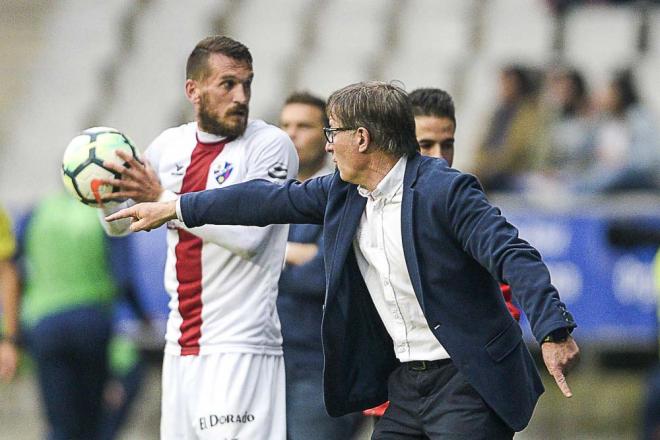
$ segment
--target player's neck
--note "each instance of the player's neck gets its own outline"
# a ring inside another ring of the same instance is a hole
[[[324,166],[326,160],[322,160],[318,162],[308,165],[301,165],[299,169],[298,176],[298,181],[302,182],[312,177],[320,171]]]

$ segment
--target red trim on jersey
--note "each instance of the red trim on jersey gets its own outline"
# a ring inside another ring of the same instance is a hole
[[[178,285],[177,289],[179,302],[178,310],[183,320],[180,327],[181,335],[178,342],[181,347],[181,355],[198,355],[200,350],[199,341],[201,336],[202,316],[202,240],[193,234],[180,228],[178,234],[179,241],[175,247],[176,262],[175,266]],[[184,176],[180,193],[194,192],[206,189],[209,169],[214,159],[220,154],[227,142],[225,141],[211,144],[198,142],[191,155],[191,160]]]

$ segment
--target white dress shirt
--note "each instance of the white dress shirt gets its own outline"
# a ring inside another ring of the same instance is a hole
[[[449,358],[449,354],[434,336],[429,327],[413,289],[404,257],[401,232],[401,205],[403,190],[403,181],[407,160],[404,155],[371,193],[363,187],[358,188],[359,195],[368,198],[353,244],[359,268],[378,313],[394,343],[394,350],[397,357],[401,362],[421,360],[435,360]]]

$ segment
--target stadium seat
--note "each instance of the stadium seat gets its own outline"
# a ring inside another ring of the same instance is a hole
[[[648,40],[647,55],[651,56],[660,57],[660,6],[652,7],[647,15],[648,25]]]
[[[658,80],[660,77],[660,59],[655,55],[648,54],[637,66],[635,70],[635,78],[642,98],[642,102],[651,110],[658,121],[660,121],[660,89],[658,86]]]
[[[301,66],[296,88],[303,88],[326,96],[331,92],[350,83],[374,78],[375,73],[374,68],[384,49],[384,42],[388,40],[391,30],[389,26],[395,1],[389,0],[382,1],[372,0],[337,0],[323,4],[323,10],[320,14],[314,39],[315,44],[310,51],[310,55]],[[363,17],[370,17],[366,21]]]
[[[293,61],[298,57],[298,52],[302,50],[310,26],[307,20],[312,12],[313,2],[300,2],[296,0],[284,0],[275,2],[268,0],[251,0],[242,2],[232,18],[230,27],[231,35],[248,46],[254,58],[255,78],[253,85],[253,97],[251,101],[251,116],[274,121],[291,85],[289,82],[296,74]],[[272,17],[278,17],[275,21]]]
[[[552,57],[555,28],[555,17],[550,11],[545,2],[524,0],[492,0],[484,3],[484,7],[481,24],[481,32],[480,39],[482,55],[496,62],[519,62],[537,64],[544,63]]]
[[[383,60],[380,78],[384,80],[397,79],[402,80],[408,90],[420,87],[438,86],[453,91],[456,87],[456,77],[463,67],[467,59],[472,56],[473,22],[472,17],[476,8],[475,1],[455,1],[437,2],[430,0],[416,0],[405,2],[400,14],[396,34],[398,38],[390,53]]]
[[[115,95],[102,118],[108,125],[119,127],[136,142],[139,149],[144,150],[150,141],[164,129],[181,121],[183,113],[189,108],[186,104],[183,85],[185,80],[185,61],[197,41],[211,33],[216,16],[222,12],[227,3],[208,0],[199,3],[197,8],[191,8],[188,4],[174,0],[159,2],[151,2],[139,18],[135,32],[140,35],[126,55],[119,70],[115,86]]]
[[[564,53],[566,61],[583,71],[589,83],[595,88],[599,87],[608,78],[612,71],[618,68],[625,67],[636,61],[638,56],[638,43],[641,20],[639,10],[627,7],[615,7],[599,5],[593,6],[576,7],[569,12],[566,18],[564,41]]]
[[[69,0],[54,3],[43,33],[45,37],[41,51],[35,58],[34,67],[25,82],[23,99],[14,108],[14,124],[8,135],[7,144],[12,146],[3,154],[1,171],[6,183],[2,184],[2,199],[9,203],[25,203],[42,194],[59,180],[59,165],[66,145],[88,122],[88,112],[102,104],[96,101],[104,85],[102,71],[114,55],[121,39],[120,24],[132,1],[124,0],[109,2],[90,2],[83,0]],[[30,166],[29,174],[39,179],[40,185],[17,185],[8,183],[19,181],[17,173],[26,173],[26,164]],[[24,164],[17,169],[16,164]]]

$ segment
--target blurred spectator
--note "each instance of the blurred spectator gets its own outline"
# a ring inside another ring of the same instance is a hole
[[[321,340],[322,309],[325,295],[325,275],[322,248],[322,225],[290,225],[285,261],[286,265],[280,277],[277,305],[282,327],[286,382],[287,440],[302,440],[314,438],[333,440],[349,439],[354,432],[359,418],[355,414],[333,419],[326,412],[323,400],[323,352]],[[280,126],[292,139],[299,157],[299,168],[298,179],[302,181],[332,172],[325,149],[325,138],[321,129],[328,124],[324,100],[307,93],[294,93],[286,101],[280,115]]]
[[[649,190],[658,188],[660,160],[660,134],[651,115],[641,104],[631,71],[625,69],[615,74],[598,101],[599,118],[592,141],[592,156],[591,165],[585,176],[576,186],[579,192],[595,193],[604,192],[608,193],[631,190]]]
[[[590,162],[588,146],[594,125],[591,103],[586,81],[580,72],[571,68],[559,68],[550,70],[547,76],[544,104],[547,146],[542,156],[540,168],[543,173],[562,180],[566,179],[574,180],[586,170]]]
[[[94,210],[83,205],[66,194],[61,193],[46,198],[39,202],[32,213],[20,223],[18,228],[19,260],[22,268],[23,294],[20,304],[21,329],[26,345],[36,364],[38,382],[46,416],[49,439],[96,439],[101,414],[101,402],[107,375],[107,349],[111,331],[111,302],[117,290],[117,285],[110,267],[107,242]]]
[[[17,340],[18,336],[18,322],[17,315],[19,296],[19,288],[18,271],[12,259],[16,249],[16,243],[9,217],[0,206],[0,293],[2,301],[2,308],[3,328],[0,337],[0,379],[6,381],[11,380],[15,373],[18,362]]]
[[[526,175],[536,167],[542,144],[541,116],[537,96],[537,90],[533,72],[523,66],[513,65],[504,68],[500,73],[499,86],[499,101],[488,125],[485,137],[477,151],[474,171],[487,191],[509,191],[522,189]]]

